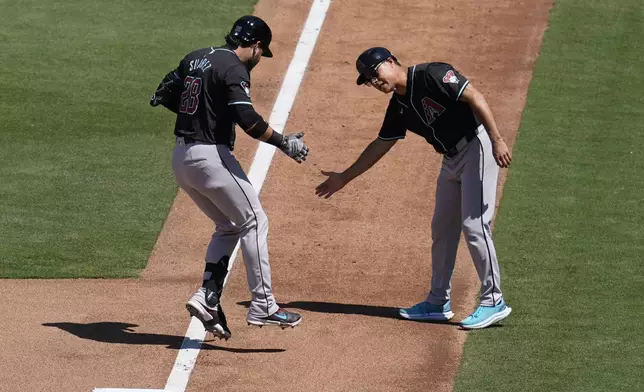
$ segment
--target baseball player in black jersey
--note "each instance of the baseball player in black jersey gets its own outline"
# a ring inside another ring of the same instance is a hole
[[[236,123],[251,137],[275,146],[299,163],[306,159],[309,150],[302,139],[303,133],[284,136],[274,131],[254,109],[251,100],[250,72],[262,57],[273,57],[269,47],[272,37],[271,30],[263,20],[254,16],[243,16],[234,23],[223,47],[210,47],[194,51],[183,58],[176,69],[166,75],[150,102],[152,106],[162,105],[177,114],[174,132],[176,140],[172,163],[177,182],[203,212],[214,221],[216,228],[207,249],[202,286],[187,302],[186,307],[190,314],[200,320],[206,329],[219,338],[227,339],[231,336],[220,301],[224,282],[233,250],[239,239],[247,274],[248,286],[252,296],[247,318],[248,324],[293,327],[300,323],[301,315],[279,308],[272,293],[271,278],[267,244],[268,221],[255,190],[233,154]]]
[[[483,96],[450,64],[435,62],[416,65],[408,68],[402,66],[389,50],[381,47],[367,49],[358,58],[356,64],[359,74],[357,85],[370,85],[384,93],[393,93],[378,137],[365,149],[356,162],[342,173],[322,172],[329,177],[316,188],[316,195],[328,198],[371,167],[410,131],[421,136],[444,156],[436,188],[436,202],[432,225],[432,277],[430,290],[426,300],[411,307],[398,310],[403,318],[415,320],[449,320],[454,316],[450,306],[451,277],[454,269],[458,244],[462,230],[481,281],[480,306],[459,324],[466,329],[484,328],[507,317],[512,310],[505,303],[500,286],[500,272],[490,227],[494,211],[499,167],[507,168],[511,161],[511,154],[498,131],[493,115]]]

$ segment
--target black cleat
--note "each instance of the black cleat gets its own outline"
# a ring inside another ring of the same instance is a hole
[[[231,332],[227,324],[226,316],[225,315],[221,304],[220,303],[217,307],[217,315],[219,320],[219,324],[222,330],[224,335],[229,337],[225,339],[227,340],[232,336]]]
[[[200,288],[191,298],[186,304],[186,308],[190,314],[192,316],[200,320],[206,330],[210,332],[216,337],[227,340],[231,337],[231,332],[227,325],[226,318],[220,303],[213,307],[208,306],[205,296],[205,288]]]
[[[261,327],[265,325],[272,326],[278,326],[282,328],[293,327],[297,326],[301,322],[302,318],[298,313],[290,312],[282,309],[278,309],[278,311],[267,317],[256,317],[249,315],[247,321],[249,325],[255,325]]]

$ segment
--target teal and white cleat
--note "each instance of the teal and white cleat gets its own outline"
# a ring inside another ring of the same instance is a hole
[[[443,305],[437,305],[424,301],[409,308],[405,308],[399,309],[400,316],[406,319],[420,321],[446,321],[452,318],[454,315],[451,309],[449,301]]]
[[[504,319],[510,315],[512,309],[502,300],[497,306],[480,306],[469,316],[460,323],[460,326],[464,329],[482,329]]]

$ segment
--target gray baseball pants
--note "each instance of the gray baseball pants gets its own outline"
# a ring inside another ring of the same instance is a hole
[[[267,245],[268,219],[259,201],[257,193],[238,162],[227,146],[196,143],[186,145],[182,138],[177,138],[177,143],[173,152],[172,166],[177,183],[195,203],[215,224],[215,231],[208,246],[205,258],[206,263],[216,263],[225,256],[230,256],[239,239],[247,276],[248,285],[252,298],[248,313],[255,317],[266,317],[276,312],[278,308],[272,292],[271,277]],[[209,272],[204,274],[204,280],[210,279]]]
[[[483,126],[480,126],[478,136],[463,145],[457,154],[450,158],[444,157],[436,188],[436,202],[432,225],[432,276],[430,292],[426,301],[440,306],[450,299],[451,279],[455,264],[458,245],[462,231],[467,244],[481,283],[480,298],[481,305],[491,306],[499,303],[502,298],[499,265],[491,233],[491,222],[495,208],[497,183],[499,168],[493,157],[491,141]]]

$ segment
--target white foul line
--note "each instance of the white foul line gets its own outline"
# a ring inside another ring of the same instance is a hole
[[[332,0],[314,0],[300,37],[293,57],[287,71],[269,119],[269,123],[275,131],[282,133],[288,118],[311,56],[328,10]],[[193,317],[190,323],[164,390],[115,388],[95,388],[93,392],[184,392],[186,388],[206,333],[200,321]],[[260,143],[249,171],[248,178],[258,193],[260,192],[266,177],[271,162],[275,152],[275,147],[265,143]],[[234,263],[239,248],[239,241],[231,255],[230,271]],[[228,275],[224,284],[228,281]]]
[[[139,389],[117,388],[95,388],[94,387],[93,392],[167,392],[166,390],[156,389]]]
[[[332,0],[314,0],[300,37],[292,60],[289,66],[269,119],[269,123],[273,129],[282,134],[302,80],[329,7]],[[251,182],[259,192],[265,180],[271,160],[275,151],[275,147],[266,143],[260,143],[254,159],[253,165],[250,170],[248,176]]]

